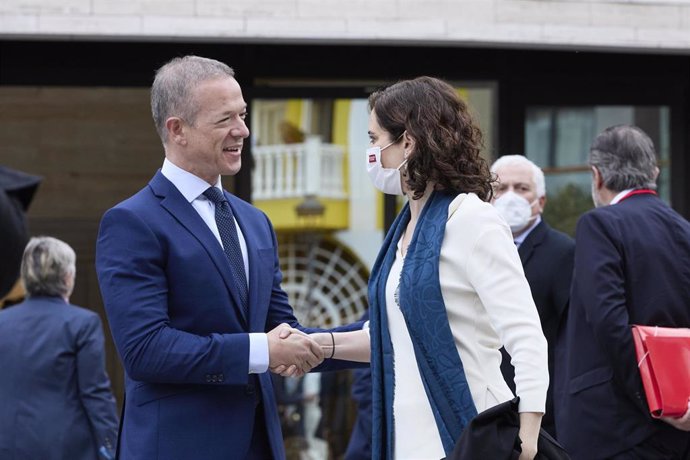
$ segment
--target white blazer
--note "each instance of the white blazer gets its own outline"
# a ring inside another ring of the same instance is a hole
[[[500,372],[501,355],[498,349],[503,345],[510,354],[515,371],[516,392],[520,399],[519,412],[544,412],[546,396],[549,380],[547,360],[547,343],[542,331],[538,314],[510,229],[491,204],[482,201],[474,194],[461,194],[449,204],[449,216],[441,249],[439,273],[442,293],[447,311],[450,325],[476,408],[479,412],[514,397]]]

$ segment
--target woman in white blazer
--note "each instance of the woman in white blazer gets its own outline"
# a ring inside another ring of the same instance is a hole
[[[443,81],[427,76],[394,84],[370,95],[369,149],[367,153],[367,170],[375,186],[385,193],[407,195],[408,202],[389,231],[372,272],[369,289],[371,328],[356,332],[313,334],[327,357],[371,362],[373,393],[373,459],[439,459],[448,455],[464,426],[475,414],[513,397],[500,372],[500,347],[504,345],[512,357],[520,415],[521,460],[534,459],[548,384],[547,349],[537,313],[509,227],[490,204],[493,181],[487,165],[480,155],[481,134],[455,90]],[[274,371],[291,372],[283,368]]]

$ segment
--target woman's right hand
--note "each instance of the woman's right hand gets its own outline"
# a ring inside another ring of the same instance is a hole
[[[541,423],[543,414],[536,412],[521,412],[519,415],[520,421],[519,436],[522,442],[521,447],[522,451],[519,457],[519,460],[533,460],[537,453],[537,446]]]

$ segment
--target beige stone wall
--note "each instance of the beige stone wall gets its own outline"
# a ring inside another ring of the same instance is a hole
[[[686,53],[690,50],[690,0],[146,0],[3,0],[0,4],[0,37],[132,38],[229,41],[274,41],[278,39],[299,42],[359,42],[465,44],[535,47],[667,50]]]

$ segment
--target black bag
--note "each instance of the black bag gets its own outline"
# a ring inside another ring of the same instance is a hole
[[[519,397],[510,400],[488,409],[478,414],[464,429],[455,445],[454,450],[445,460],[517,460],[521,452],[519,435],[519,416],[518,409]],[[551,436],[545,430],[541,429],[538,441],[536,460],[570,460],[569,456],[562,446]]]

